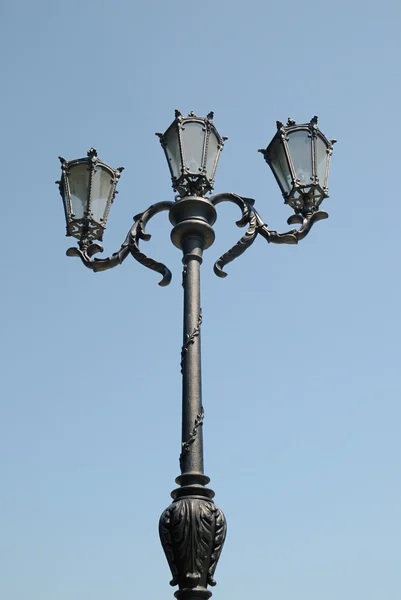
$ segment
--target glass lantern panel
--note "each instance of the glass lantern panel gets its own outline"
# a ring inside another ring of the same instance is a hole
[[[113,191],[114,185],[112,174],[101,166],[96,166],[93,176],[91,198],[91,210],[94,222],[101,223],[101,219],[103,219],[107,204],[111,197]]]
[[[211,130],[210,132],[207,149],[206,166],[206,174],[208,179],[212,180],[214,175],[216,160],[219,154],[219,140],[215,133]]]
[[[89,192],[90,172],[87,162],[80,164],[69,166],[69,179],[70,195],[72,210],[72,217],[75,219],[82,219],[87,208]]]
[[[165,150],[167,158],[169,162],[172,175],[177,179],[181,176],[182,172],[181,158],[179,138],[179,134],[177,126],[173,126],[167,131],[164,136]]]
[[[272,169],[284,192],[289,193],[292,187],[292,179],[290,169],[288,164],[282,139],[277,136],[270,144],[267,149],[267,158]]]
[[[202,170],[203,164],[203,153],[206,130],[204,123],[200,122],[186,122],[183,126],[182,133],[184,162],[186,169],[192,174],[199,175]]]
[[[310,184],[312,180],[312,140],[310,132],[307,130],[300,130],[302,131],[288,132],[287,131],[289,151],[296,174],[297,179],[299,180],[301,184],[306,185]]]
[[[327,146],[324,140],[318,136],[315,140],[316,164],[316,173],[321,187],[324,187],[326,183],[325,181],[326,167],[328,156],[327,150]]]

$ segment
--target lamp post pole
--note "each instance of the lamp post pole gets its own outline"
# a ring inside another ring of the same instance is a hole
[[[202,434],[203,414],[201,368],[201,337],[200,333],[202,318],[200,299],[200,270],[204,244],[204,240],[199,237],[189,237],[182,242],[183,259],[183,275],[182,279],[184,294],[183,319],[183,342],[181,354],[182,388],[182,448],[180,458],[180,466],[183,473],[203,473],[203,441]]]
[[[179,589],[175,595],[179,600],[207,600],[211,595],[207,585],[216,585],[213,576],[226,534],[225,517],[212,501],[214,493],[210,488],[205,487],[210,480],[204,473],[202,432],[204,412],[202,401],[201,376],[201,338],[200,334],[202,319],[200,300],[200,272],[203,250],[214,242],[213,224],[216,219],[216,210],[208,199],[197,197],[190,197],[175,204],[170,208],[170,219],[174,226],[171,236],[174,244],[183,251],[183,287],[184,295],[183,344],[181,354],[182,388],[182,437],[180,461],[181,474],[175,481],[181,486],[172,492],[173,503],[162,513],[159,525],[160,537],[173,577],[170,585],[178,585]]]
[[[164,134],[158,134],[168,162],[174,190],[179,194],[174,202],[159,202],[137,215],[120,249],[106,259],[91,258],[102,250],[101,241],[122,168],[113,169],[98,159],[96,150],[90,149],[86,158],[69,161],[61,158],[62,176],[58,182],[64,205],[68,235],[78,239],[78,246],[67,250],[67,256],[78,256],[86,267],[96,272],[112,268],[120,264],[130,255],[143,265],[163,275],[159,285],[164,286],[171,282],[171,273],[164,264],[146,256],[139,246],[140,242],[150,240],[145,227],[152,216],[167,210],[173,227],[171,234],[172,243],[182,251],[184,307],[183,314],[183,343],[181,353],[182,393],[182,432],[179,476],[175,479],[178,486],[171,494],[173,501],[161,515],[159,525],[160,538],[172,575],[171,586],[178,586],[175,596],[179,600],[207,600],[212,595],[207,586],[215,586],[214,574],[226,536],[226,522],[223,513],[213,502],[214,491],[206,486],[211,479],[204,473],[202,432],[204,415],[201,382],[201,335],[200,270],[203,252],[213,244],[215,236],[213,226],[217,217],[216,206],[224,201],[232,202],[240,208],[242,215],[236,225],[247,228],[241,239],[215,262],[214,271],[220,277],[225,277],[224,266],[243,254],[259,235],[271,243],[296,244],[306,236],[316,222],[329,216],[319,208],[321,201],[328,196],[328,171],[334,140],[328,141],[317,127],[317,116],[306,124],[298,125],[290,118],[286,126],[277,121],[277,133],[265,150],[261,150],[281,189],[285,202],[295,210],[287,223],[301,226],[281,234],[269,229],[255,208],[253,200],[229,193],[206,196],[212,191],[217,163],[226,138],[220,137],[213,123],[213,112],[203,119],[191,113],[185,118],[176,110],[176,118]]]

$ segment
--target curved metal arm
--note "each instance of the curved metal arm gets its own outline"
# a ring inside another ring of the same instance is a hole
[[[279,233],[273,230],[270,230],[254,207],[254,200],[249,198],[242,197],[233,193],[221,193],[210,198],[211,202],[216,205],[224,201],[229,201],[234,203],[242,209],[242,218],[236,223],[240,228],[248,224],[248,229],[244,236],[228,251],[217,260],[214,266],[214,271],[217,276],[224,278],[228,275],[223,271],[223,267],[242,254],[255,240],[258,234],[265,238],[269,243],[282,244],[296,244],[306,236],[317,221],[328,218],[328,214],[324,211],[318,211],[304,215],[296,214],[292,215],[287,221],[288,225],[295,224],[299,224],[302,226],[298,229],[293,229],[284,233]]]
[[[95,272],[107,270],[121,264],[129,254],[129,250],[127,242],[128,236],[122,245],[120,250],[112,255],[112,256],[105,259],[92,259],[92,256],[97,253],[103,252],[103,245],[96,243],[88,243],[85,239],[79,242],[79,248],[71,247],[66,251],[66,255],[70,257],[79,257],[85,266]]]
[[[162,263],[158,262],[142,253],[139,248],[139,240],[149,241],[151,236],[145,232],[145,226],[152,217],[163,211],[169,210],[173,203],[173,202],[166,201],[164,202],[160,202],[150,206],[147,210],[139,214],[134,217],[134,223],[128,235],[129,241],[129,250],[134,258],[144,266],[163,275],[162,279],[158,285],[163,287],[168,285],[171,281],[172,277],[171,271]]]
[[[209,198],[214,206],[224,201],[234,202],[242,211],[242,218],[235,223],[239,227],[243,227],[247,224],[249,225],[245,235],[229,250],[216,261],[214,267],[214,273],[221,278],[227,277],[227,273],[223,271],[223,267],[234,260],[246,251],[255,240],[258,232],[257,227],[256,212],[253,208],[254,200],[249,198],[245,198],[233,193],[222,193]]]
[[[296,236],[298,241],[304,239],[308,234],[315,223],[321,220],[327,219],[329,217],[328,213],[324,211],[319,210],[310,215],[304,216],[297,214],[291,216],[287,221],[288,224],[301,224],[300,229],[295,231]]]
[[[267,226],[263,222],[259,214],[257,212],[258,229],[258,233],[264,237],[269,243],[278,243],[297,244],[300,240],[304,239],[311,229],[314,224],[318,221],[328,218],[328,214],[324,211],[318,211],[305,215],[295,214],[289,217],[287,221],[288,225],[295,224],[300,224],[301,226],[299,230],[293,229],[288,232],[280,234],[275,231],[269,230]]]
[[[140,251],[139,246],[139,240],[149,241],[151,236],[145,232],[145,227],[148,221],[154,216],[160,212],[171,209],[173,202],[160,202],[150,206],[145,212],[139,214],[134,217],[134,223],[127,235],[126,238],[119,251],[107,258],[103,259],[92,259],[93,255],[103,251],[102,245],[95,243],[91,243],[84,239],[79,242],[79,248],[72,247],[67,250],[66,255],[79,257],[85,266],[96,272],[104,271],[121,264],[130,253],[140,263],[150,269],[162,274],[163,278],[159,283],[160,286],[167,286],[171,281],[172,275],[169,269],[165,265],[150,258]]]

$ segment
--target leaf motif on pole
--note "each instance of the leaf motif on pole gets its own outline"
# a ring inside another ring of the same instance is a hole
[[[173,577],[170,585],[179,585],[180,590],[196,588],[200,592],[204,591],[204,598],[211,596],[207,589],[207,585],[216,585],[213,575],[226,537],[226,521],[223,513],[212,501],[191,497],[186,497],[173,502],[162,514],[159,526],[160,539],[170,567]]]

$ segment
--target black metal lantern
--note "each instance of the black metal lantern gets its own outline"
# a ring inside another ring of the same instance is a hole
[[[333,146],[336,140],[328,140],[317,127],[318,119],[316,115],[308,124],[297,124],[293,119],[289,119],[286,126],[277,120],[278,131],[266,149],[260,150],[272,170],[284,196],[285,202],[291,206],[295,212],[304,214],[316,211],[324,198],[328,197],[328,178],[330,162]]]
[[[110,208],[116,194],[116,186],[123,168],[114,169],[98,159],[96,148],[92,148],[87,152],[87,157],[69,161],[59,156],[62,167],[62,178],[58,183],[64,206],[67,228],[66,236],[72,236],[85,243],[102,239]]]
[[[194,112],[189,113],[188,117],[184,117],[177,109],[175,113],[176,118],[164,134],[157,133],[166,156],[171,174],[173,189],[182,197],[190,195],[197,195],[201,196],[213,189],[214,177],[221,150],[227,138],[220,136],[213,123],[213,112],[209,113],[206,118],[196,116]]]

